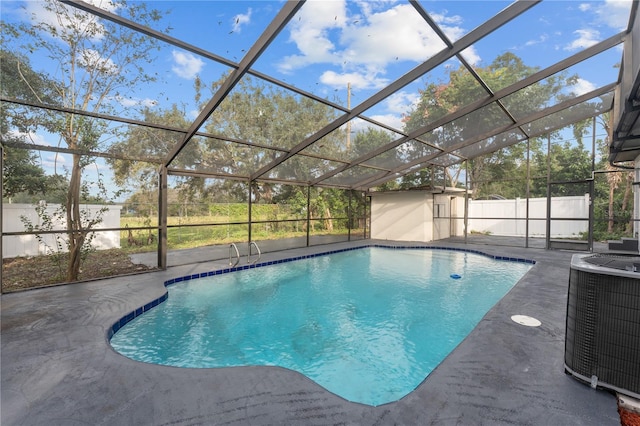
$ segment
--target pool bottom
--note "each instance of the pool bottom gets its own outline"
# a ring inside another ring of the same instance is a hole
[[[373,247],[395,249],[428,249],[465,252],[479,254],[497,260],[504,260],[525,263],[533,265],[537,262],[533,260],[523,258],[493,255],[477,250],[450,247],[434,246],[422,246],[371,244],[361,246],[329,251],[265,262],[258,263],[254,264],[221,269],[173,278],[164,282],[164,286],[167,287],[173,284],[190,280],[224,274],[243,270],[256,268],[310,258],[366,248]],[[167,300],[168,292],[165,292],[163,295],[140,307],[130,312],[122,317],[111,326],[107,331],[107,340],[110,341],[113,336],[118,330],[131,321],[154,307]]]
[[[389,247],[373,247],[343,256],[314,259],[324,254],[306,256],[307,262],[296,262],[285,268],[267,269],[217,277],[212,281],[187,279],[188,283],[173,289],[169,305],[163,305],[162,312],[142,318],[144,325],[137,321],[133,332],[130,327],[114,341],[116,349],[124,355],[140,361],[182,367],[204,368],[255,365],[275,365],[300,372],[332,392],[348,400],[373,405],[394,401],[411,392],[474,327],[482,317],[517,281],[528,268],[508,279],[511,271],[504,270],[504,281],[487,275],[500,265],[487,266],[487,255],[468,254],[468,250],[456,250],[448,255],[440,249],[389,251]],[[361,275],[352,269],[365,261],[361,271],[370,271],[365,281],[356,285]],[[312,282],[290,283],[294,277],[316,277]],[[450,279],[450,270],[462,271],[464,278]],[[479,295],[474,285],[481,285],[483,275],[488,279]],[[402,287],[397,285],[399,271],[405,271]],[[289,270],[294,271],[281,276],[275,272]]]

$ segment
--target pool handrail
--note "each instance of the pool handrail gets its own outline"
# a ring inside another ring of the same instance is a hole
[[[249,243],[247,259],[247,263],[251,263],[255,265],[260,259],[261,257],[261,251],[258,246],[256,242],[252,241],[250,242]],[[257,251],[257,257],[252,263],[251,260],[251,256],[252,252],[251,249],[254,245]]]
[[[239,251],[235,243],[231,243],[229,247],[229,265],[230,267],[234,267],[238,264],[240,260],[240,256]],[[236,250],[235,251],[236,258],[235,262],[236,263],[232,262],[232,249]]]

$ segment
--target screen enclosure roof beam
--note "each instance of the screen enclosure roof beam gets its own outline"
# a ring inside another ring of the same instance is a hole
[[[282,155],[260,169],[252,176],[252,180],[259,178],[267,173],[280,164],[338,128],[388,97],[476,42],[512,20],[540,2],[542,0],[521,0],[512,4],[455,42],[452,48],[446,48],[395,81],[357,106],[349,112],[338,118],[301,142],[293,148],[286,154]]]

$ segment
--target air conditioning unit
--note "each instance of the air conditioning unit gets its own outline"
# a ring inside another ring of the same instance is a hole
[[[636,272],[640,263],[640,258],[634,257],[577,254],[572,257],[568,294],[565,345],[565,372],[596,387],[606,388],[636,398],[640,398],[640,271]]]

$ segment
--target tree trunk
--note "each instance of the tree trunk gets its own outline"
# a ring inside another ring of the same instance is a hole
[[[481,195],[480,193],[481,191],[480,182],[478,182],[482,172],[483,167],[482,163],[479,159],[472,162],[470,171],[468,170],[469,175],[470,189],[472,196],[474,199]]]
[[[620,174],[613,169],[609,164],[606,169],[610,172],[607,175],[607,182],[609,186],[609,194],[608,229],[608,233],[612,233],[614,226],[614,199],[615,191],[619,185],[621,178]]]
[[[69,256],[67,267],[67,281],[77,281],[80,268],[81,256],[81,252],[84,241],[84,231],[82,227],[80,212],[80,199],[81,177],[80,155],[74,153],[72,169],[67,196],[66,203],[67,228]]]
[[[267,183],[263,184],[262,185],[262,189],[263,193],[262,197],[265,202],[271,204],[273,199],[273,193],[271,185]]]
[[[462,170],[462,166],[461,168],[460,166],[454,174],[451,173],[451,169],[450,167],[446,167],[446,173],[448,177],[450,183],[450,187],[455,188],[457,187],[458,180]]]
[[[333,231],[333,218],[332,220],[330,209],[327,207],[325,207],[325,217],[327,218],[325,221],[326,225],[326,229],[331,232]]]
[[[614,197],[615,187],[612,185],[610,185],[609,192],[608,216],[608,233],[613,233],[614,217]]]

